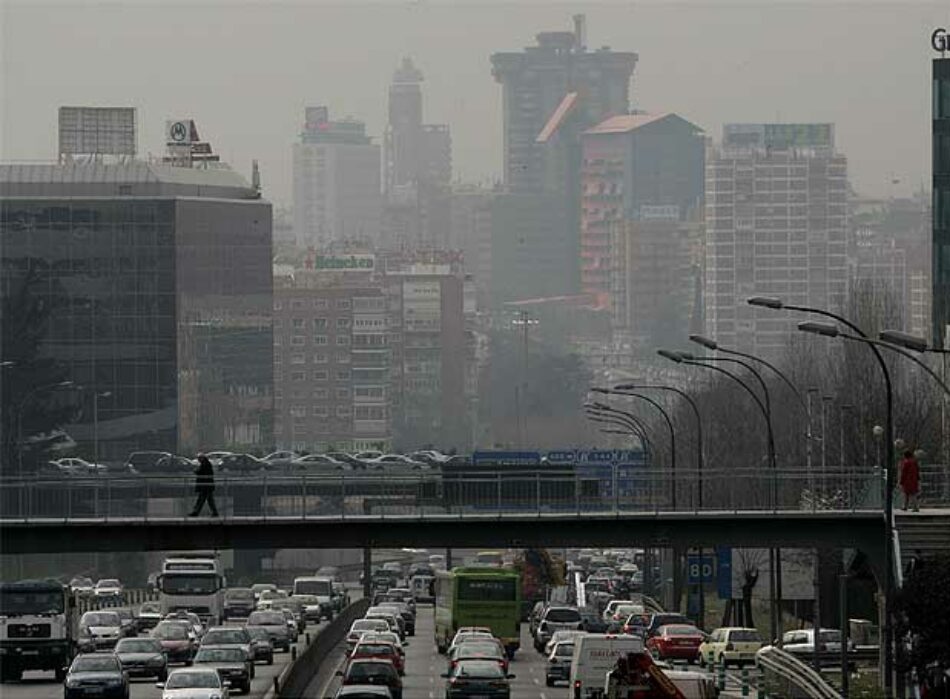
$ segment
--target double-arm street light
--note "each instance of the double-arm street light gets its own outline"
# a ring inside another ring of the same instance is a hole
[[[893,388],[889,370],[877,345],[868,341],[867,346],[871,349],[881,370],[885,387],[886,405],[885,430],[885,491],[884,504],[885,526],[885,552],[884,590],[885,604],[883,629],[884,663],[884,692],[887,699],[893,696],[893,629],[891,616],[894,591],[893,586],[894,573],[893,528],[893,508],[892,497],[894,472]],[[780,310],[824,316],[844,325],[865,341],[870,339],[860,327],[846,318],[825,309],[783,303],[781,299],[774,297],[751,297],[747,302],[752,306],[774,310]],[[820,625],[816,619],[816,629]]]

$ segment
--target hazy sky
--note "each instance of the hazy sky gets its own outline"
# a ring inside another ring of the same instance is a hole
[[[711,0],[688,2],[457,2],[429,0],[361,2],[187,1],[63,2],[0,0],[0,159],[41,161],[55,157],[57,106],[67,104],[137,106],[140,151],[161,154],[166,118],[195,118],[200,133],[231,165],[247,174],[253,157],[260,160],[266,196],[280,204],[290,204],[291,178],[290,144],[297,138],[306,104],[328,104],[332,116],[351,115],[365,121],[379,142],[385,121],[387,84],[402,56],[410,54],[425,74],[425,120],[452,126],[456,179],[480,182],[501,176],[501,92],[490,73],[489,54],[531,45],[538,30],[570,30],[572,13],[586,12],[588,44],[639,53],[632,89],[634,107],[651,111],[676,111],[718,139],[723,123],[733,121],[834,121],[838,146],[849,157],[851,178],[858,190],[872,195],[905,194],[930,177],[930,33],[935,26],[950,26],[950,2],[796,2]]]

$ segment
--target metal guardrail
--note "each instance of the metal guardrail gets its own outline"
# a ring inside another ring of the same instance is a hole
[[[214,494],[221,518],[364,518],[369,517],[447,515],[462,517],[492,514],[587,514],[810,511],[877,512],[882,510],[883,480],[875,473],[844,471],[822,473],[820,483],[814,474],[788,470],[707,469],[704,473],[678,468],[674,485],[667,473],[619,467],[588,475],[579,472],[567,475],[543,469],[506,469],[486,474],[384,473],[344,472],[328,475],[218,477]],[[3,480],[0,485],[0,520],[167,519],[187,516],[195,500],[193,479],[168,476],[124,476],[41,480]],[[703,508],[699,507],[695,489],[702,478]]]
[[[830,685],[813,669],[789,653],[773,646],[768,646],[760,650],[756,655],[756,664],[765,671],[773,674],[783,681],[792,684],[802,692],[810,699],[841,699],[841,695]]]

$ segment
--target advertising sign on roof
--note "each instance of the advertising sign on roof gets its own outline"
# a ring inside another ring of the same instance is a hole
[[[59,108],[58,118],[59,134],[59,155],[101,155],[134,156],[136,144],[136,110],[132,107],[77,107],[65,106]]]
[[[472,455],[472,465],[511,465],[515,466],[528,465],[539,465],[541,461],[541,456],[539,452],[525,451],[475,451]]]
[[[313,262],[313,268],[317,270],[336,271],[349,272],[353,271],[366,272],[372,272],[375,268],[375,256],[371,254],[351,254],[349,255],[316,255]]]
[[[627,450],[619,449],[617,450],[557,450],[548,452],[545,456],[546,462],[556,465],[583,464],[627,464],[638,463],[643,460],[643,453],[637,450]]]

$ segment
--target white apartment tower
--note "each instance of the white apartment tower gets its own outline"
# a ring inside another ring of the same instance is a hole
[[[726,124],[720,147],[711,147],[706,160],[706,332],[724,346],[779,357],[798,319],[747,305],[747,298],[754,296],[776,296],[787,303],[836,310],[844,306],[847,284],[848,183],[846,158],[835,151],[832,124]]]
[[[323,248],[334,242],[378,243],[380,234],[382,198],[381,194],[380,149],[366,134],[365,124],[354,120],[330,121],[327,107],[306,107],[306,120],[300,141],[293,146],[294,231],[297,245],[306,248]]]

